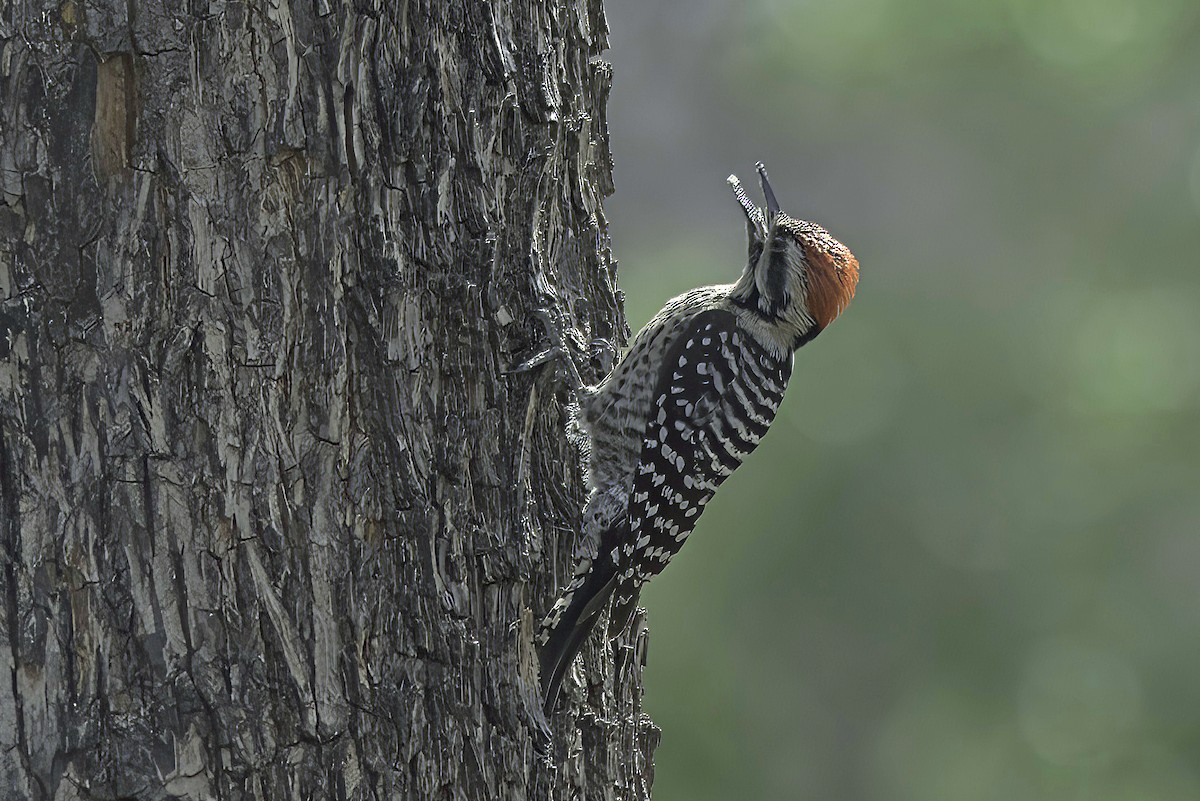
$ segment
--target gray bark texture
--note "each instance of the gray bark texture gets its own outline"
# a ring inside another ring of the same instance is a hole
[[[0,15],[0,799],[647,799],[658,732],[640,710],[643,627],[612,646],[595,640],[548,724],[539,710],[533,628],[569,575],[583,499],[579,455],[564,436],[567,395],[556,371],[505,372],[545,338],[530,310],[554,306],[578,329],[572,341],[626,338],[601,199],[612,191],[605,113],[611,69],[600,57],[608,37],[600,0],[353,1],[4,0]],[[587,378],[599,371],[585,346],[575,354]],[[535,748],[545,725],[553,732],[547,755]]]

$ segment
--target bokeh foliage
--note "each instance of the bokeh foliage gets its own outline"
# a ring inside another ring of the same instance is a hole
[[[759,450],[717,496],[686,549],[643,595],[652,629],[646,706],[664,730],[655,791],[657,801],[751,798],[928,801],[1195,801],[1200,795],[1200,5],[1193,0],[749,0],[741,3],[607,0],[616,76],[609,111],[618,193],[607,203],[631,322],[638,327],[670,296],[697,284],[733,280],[745,255],[740,217],[721,180],[729,171],[752,177],[754,159],[766,160],[785,208],[825,225],[855,251],[864,266],[859,296],[843,319],[800,354],[782,417]]]

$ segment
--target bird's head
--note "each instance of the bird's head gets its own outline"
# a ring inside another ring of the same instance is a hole
[[[754,327],[778,342],[794,349],[810,340],[823,330],[847,307],[854,295],[859,276],[859,264],[851,251],[818,225],[791,217],[780,209],[763,164],[756,165],[767,207],[759,208],[750,200],[737,177],[732,174],[728,180],[746,216],[749,244],[749,259],[744,272],[732,291],[733,300],[748,312]]]

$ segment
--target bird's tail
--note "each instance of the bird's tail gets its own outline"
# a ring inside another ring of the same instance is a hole
[[[602,609],[615,588],[617,573],[611,559],[602,557],[592,562],[585,560],[581,562],[572,581],[542,622],[538,637],[539,653],[544,710],[548,714],[552,711],[565,675],[595,624]]]
[[[618,638],[628,625],[636,609],[640,594],[640,586],[628,583],[618,590],[614,586],[614,599],[610,612],[608,625],[607,636],[610,641]]]

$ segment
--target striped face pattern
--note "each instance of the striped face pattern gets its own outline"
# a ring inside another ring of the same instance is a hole
[[[792,354],[779,358],[738,328],[733,312],[712,308],[695,316],[678,338],[663,363],[654,390],[650,419],[646,426],[629,502],[628,533],[605,556],[615,568],[614,604],[609,627],[610,637],[620,633],[632,615],[641,586],[664,569],[686,540],[716,489],[758,445],[777,413],[792,370]]]

